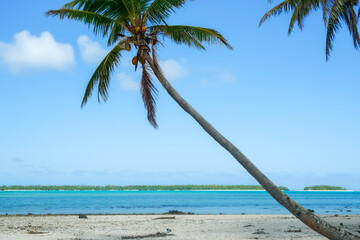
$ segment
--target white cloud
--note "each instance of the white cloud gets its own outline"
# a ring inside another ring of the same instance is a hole
[[[84,35],[81,35],[77,40],[78,46],[79,46],[82,58],[86,63],[91,64],[99,64],[107,54],[107,51],[101,47],[101,46],[98,42],[94,42],[88,37]]]
[[[236,78],[235,77],[230,71],[226,70],[224,71],[220,74],[220,78],[223,82],[232,83],[236,81]]]
[[[139,90],[140,88],[139,83],[134,80],[133,79],[131,76],[124,73],[121,73],[117,75],[117,77],[120,83],[120,87],[125,90]]]
[[[170,59],[168,60],[159,62],[161,68],[165,76],[168,80],[174,80],[180,78],[184,76],[188,73],[187,69],[182,66],[181,64],[176,61],[172,59]]]
[[[8,65],[13,71],[20,71],[24,69],[50,69],[63,70],[69,67],[75,63],[74,53],[72,45],[56,42],[52,34],[48,32],[42,32],[39,37],[31,35],[29,31],[23,31],[14,35],[14,43],[8,43],[0,42],[0,58],[4,64]]]

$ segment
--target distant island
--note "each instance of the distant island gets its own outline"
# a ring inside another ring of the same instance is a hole
[[[8,186],[2,185],[4,186],[0,186],[0,191],[15,190],[37,190],[48,191],[71,190],[82,190],[86,191],[93,190],[116,190],[129,191],[133,190],[150,191],[161,191],[184,190],[264,190],[262,186],[254,185],[143,185],[121,186],[110,185],[102,186],[78,185],[51,185],[47,186],[39,185],[29,185],[25,186],[19,185],[14,185]],[[285,187],[278,187],[284,191],[289,191],[289,189]]]
[[[336,186],[322,185],[315,185],[317,186],[313,186],[305,187],[304,190],[308,190],[312,191],[310,190],[319,191],[344,191],[348,189],[345,188]]]

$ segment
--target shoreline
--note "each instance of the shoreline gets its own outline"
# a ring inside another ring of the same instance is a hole
[[[267,190],[249,190],[243,189],[245,190],[237,189],[213,189],[209,190],[205,189],[201,190],[135,190],[137,189],[131,190],[61,190],[63,189],[57,190],[40,190],[36,189],[22,190],[15,190],[11,189],[9,190],[0,190],[0,192],[28,192],[26,191],[37,192],[43,191],[46,192],[51,192],[72,191],[77,191],[81,192],[92,191],[107,191],[128,192],[135,192],[139,191],[150,192],[165,192],[172,191],[176,192],[187,191],[220,191],[218,192],[225,191],[237,191],[260,192],[264,192]],[[360,192],[360,190],[283,190],[281,191],[292,192]]]
[[[290,213],[284,214],[267,214],[263,213],[259,214],[250,213],[232,214],[234,213],[229,214],[225,213],[187,213],[176,213],[175,214],[169,213],[55,213],[37,214],[33,213],[23,214],[0,214],[0,218],[5,217],[36,217],[59,216],[77,216],[81,215],[94,216],[169,216],[167,215],[176,216],[294,216]],[[360,219],[360,214],[352,214],[348,212],[338,212],[340,213],[324,214],[315,214],[323,217],[331,217],[335,216],[346,217],[359,217]]]
[[[0,239],[15,240],[32,240],[36,239],[57,240],[68,240],[72,239],[87,240],[93,239],[104,240],[126,239],[189,240],[228,239],[226,240],[251,239],[286,240],[300,238],[304,240],[325,240],[325,238],[310,229],[292,215],[200,215],[156,214],[136,215],[102,214],[86,215],[87,218],[79,218],[79,215],[72,214],[70,215],[38,215],[16,216],[10,215],[6,216],[0,215]],[[355,234],[360,234],[360,228],[358,224],[360,221],[360,215],[343,216],[341,215],[320,215],[336,227],[340,227]]]

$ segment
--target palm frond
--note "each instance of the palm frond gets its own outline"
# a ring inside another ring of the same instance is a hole
[[[159,24],[165,20],[171,13],[175,12],[176,9],[182,7],[186,2],[186,0],[154,0],[148,8],[143,17],[144,20],[148,20],[153,24]]]
[[[114,8],[119,6],[117,1],[109,0],[74,0],[64,5],[63,8],[68,8],[86,11],[97,13],[101,14]]]
[[[333,4],[331,9],[329,13],[327,28],[326,45],[326,58],[330,57],[330,53],[333,48],[333,44],[332,43],[335,37],[336,33],[341,26],[341,19],[345,22],[349,30],[349,31],[353,38],[353,43],[355,48],[358,49],[360,45],[360,38],[357,25],[359,16],[358,17],[353,7],[358,5],[358,1],[348,0],[333,0]]]
[[[119,10],[123,9],[123,6],[119,5],[119,1],[107,0],[74,0],[64,5],[63,8],[81,10],[83,11],[96,13],[105,16],[112,18],[115,16],[118,16]],[[115,12],[116,14],[113,13]]]
[[[215,30],[211,29],[198,27],[179,25],[174,25],[170,26],[166,25],[158,25],[150,28],[150,34],[160,33],[168,37],[178,44],[185,44],[191,47],[195,47],[201,49],[206,49],[202,44],[204,42],[213,45],[225,45],[228,49],[232,49],[231,45],[227,41],[220,33]]]
[[[334,3],[329,13],[329,17],[327,26],[326,45],[326,59],[328,59],[330,55],[330,53],[333,48],[332,42],[333,42],[335,35],[336,31],[338,30],[341,25],[340,21],[343,16],[344,10],[346,9],[346,5],[344,1],[340,0],[334,0]]]
[[[266,13],[260,21],[260,25],[271,16],[281,14],[279,13],[293,11],[288,30],[289,35],[292,31],[296,21],[301,30],[303,26],[305,17],[309,15],[311,11],[318,10],[321,6],[322,10],[323,20],[327,29],[326,40],[326,60],[330,55],[330,53],[333,48],[332,42],[333,42],[336,33],[344,21],[347,26],[353,39],[354,46],[357,50],[360,46],[360,38],[358,30],[358,22],[360,15],[360,8],[356,10],[359,12],[356,13],[355,7],[359,7],[359,0],[285,0]],[[271,4],[272,0],[268,0]]]
[[[120,36],[119,34],[123,33],[125,30],[125,29],[117,20],[113,25],[110,32],[107,45],[109,46],[115,43],[119,40]]]
[[[299,28],[302,29],[303,27],[304,18],[309,15],[309,13],[313,10],[317,10],[320,6],[320,1],[322,0],[297,0],[297,2],[296,7],[298,12],[297,15],[297,19]]]
[[[147,10],[148,10],[148,8],[150,4],[151,0],[136,0],[138,1],[134,1],[134,7],[135,11],[140,19],[141,18],[142,18]]]
[[[100,64],[95,71],[92,76],[87,86],[82,102],[81,107],[85,105],[90,97],[95,86],[98,85],[98,101],[100,101],[100,95],[104,102],[107,100],[108,94],[108,88],[111,74],[114,70],[114,69],[120,62],[121,55],[121,51],[125,49],[119,44],[112,49]]]
[[[88,4],[94,1],[92,0],[74,0],[64,5],[63,8],[69,8],[80,9],[86,4]]]
[[[128,16],[128,20],[134,25],[135,25],[135,21],[134,23],[135,18],[135,14],[133,0],[119,0],[117,1],[122,3],[123,7],[126,11]]]
[[[261,26],[266,20],[272,16],[275,16],[281,14],[284,10],[284,12],[288,12],[292,10],[296,7],[296,5],[294,0],[286,0],[274,7],[265,14],[260,21],[259,26]],[[269,0],[267,1],[270,3],[273,1]]]
[[[327,26],[328,17],[331,7],[331,2],[332,4],[333,0],[320,0],[321,2],[322,7],[322,11],[323,17],[324,25]]]
[[[303,25],[303,21],[305,17],[309,14],[311,10],[319,8],[320,4],[320,1],[326,1],[324,0],[286,0],[274,7],[264,15],[260,21],[259,26],[261,26],[266,20],[272,16],[275,16],[280,14],[283,12],[293,12],[292,15],[289,26],[288,33],[289,34],[292,32],[294,24],[297,22],[300,29],[302,29]],[[273,1],[267,1],[271,3]]]
[[[94,33],[97,34],[100,32],[104,36],[108,33],[109,29],[115,24],[115,20],[105,16],[92,12],[82,10],[78,10],[66,8],[61,8],[63,9],[55,10],[51,10],[45,13],[48,16],[59,16],[61,20],[65,18],[77,20],[83,22],[89,26],[90,28],[92,25]],[[117,23],[116,26],[118,25]]]
[[[355,48],[358,49],[360,44],[360,39],[357,25],[358,23],[358,17],[355,12],[354,7],[350,2],[348,2],[347,11],[348,20],[347,24],[349,29],[349,31],[353,38],[353,43]]]
[[[296,22],[298,19],[298,7],[296,6],[294,10],[289,24],[288,33],[290,35]]]
[[[129,20],[130,19],[127,9],[126,11],[126,6],[124,4],[121,0],[74,0],[64,5],[63,8],[68,9],[81,10],[81,11],[97,13],[99,15],[110,18],[117,21],[119,24],[124,25],[124,22]],[[124,0],[127,1],[132,1],[130,0]]]
[[[142,70],[141,89],[142,97],[144,104],[144,105],[147,110],[147,116],[148,120],[153,127],[156,128],[158,127],[156,120],[156,116],[155,109],[156,105],[155,98],[157,95],[157,90],[154,85],[151,79],[146,63],[145,62],[142,66]]]

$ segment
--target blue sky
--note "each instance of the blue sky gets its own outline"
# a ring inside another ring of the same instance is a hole
[[[68,1],[14,0],[0,3],[1,32],[0,37],[0,80],[1,84],[0,105],[0,185],[27,184],[87,184],[91,185],[172,184],[257,184],[249,174],[223,149],[202,130],[167,94],[158,83],[157,116],[159,129],[153,129],[148,122],[138,87],[139,73],[135,73],[131,62],[134,52],[124,54],[122,62],[112,77],[109,101],[100,105],[94,96],[82,110],[80,105],[87,82],[108,48],[104,39],[95,35],[82,23],[43,16],[47,10],[58,9]],[[325,31],[320,12],[307,17],[304,30],[295,29],[291,36],[287,35],[288,14],[271,19],[259,28],[259,20],[273,5],[264,0],[248,1],[228,0],[225,5],[221,1],[198,0],[191,1],[168,20],[169,24],[195,25],[217,29],[226,37],[235,50],[230,51],[223,47],[209,46],[205,52],[164,41],[166,48],[159,49],[159,58],[165,73],[178,92],[276,183],[294,189],[301,189],[305,186],[319,184],[339,185],[347,188],[360,190],[360,85],[358,73],[359,52],[352,47],[352,39],[344,27],[334,41],[334,49],[327,63],[325,59]]]

